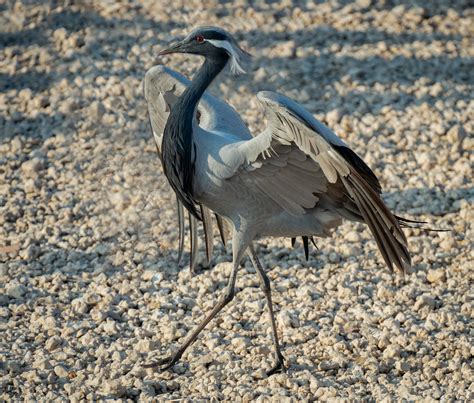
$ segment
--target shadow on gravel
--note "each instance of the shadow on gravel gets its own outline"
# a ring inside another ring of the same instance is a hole
[[[467,200],[474,197],[474,187],[470,186],[465,188],[450,189],[430,188],[407,188],[401,191],[382,193],[383,198],[391,206],[397,204],[394,208],[398,214],[406,213],[408,215],[414,215],[409,212],[414,210],[413,201],[416,201],[416,211],[424,215],[440,217],[457,212],[460,209],[452,205],[454,202],[460,200]]]
[[[14,55],[21,55],[27,50],[53,45],[55,41],[53,35],[55,30],[62,28],[66,30],[66,39],[72,35],[86,28],[96,30],[104,35],[100,35],[89,37],[85,44],[77,48],[71,48],[76,51],[66,57],[60,51],[50,49],[54,58],[63,59],[65,63],[70,63],[79,58],[87,58],[90,62],[87,67],[92,68],[94,76],[126,75],[138,71],[118,71],[96,66],[97,61],[107,62],[109,66],[115,61],[126,61],[129,50],[141,39],[126,33],[125,29],[138,27],[158,31],[169,31],[176,27],[185,26],[182,22],[172,20],[166,21],[157,21],[141,14],[137,11],[136,15],[130,19],[113,17],[107,18],[103,17],[90,7],[84,6],[79,12],[66,9],[45,15],[43,20],[33,28],[22,29],[15,32],[0,32],[0,49],[11,47]],[[28,88],[35,92],[41,92],[50,88],[57,82],[64,78],[76,77],[68,71],[62,72],[55,71],[45,74],[34,70],[37,63],[28,63],[28,72],[16,73],[12,75],[4,73],[0,74],[0,93],[13,89],[19,90]],[[78,71],[77,75],[83,75],[83,71]]]
[[[438,101],[446,102],[451,101],[455,102],[461,99],[468,99],[472,96],[469,91],[457,92],[451,88],[443,94],[436,96],[429,95],[417,96],[416,94],[399,91],[394,91],[386,90],[382,92],[378,92],[374,90],[365,91],[357,90],[349,91],[345,99],[350,99],[353,104],[358,105],[363,104],[366,111],[374,115],[379,114],[383,108],[387,106],[398,111],[403,111],[410,107],[415,107],[424,104],[433,105]],[[345,109],[343,104],[343,109]]]
[[[385,1],[372,1],[369,7],[379,10],[391,10],[398,6],[402,6],[406,9],[419,8],[425,7],[424,12],[427,17],[438,15],[442,16],[447,14],[449,9],[462,13],[473,5],[470,0],[452,0],[448,1],[442,0],[430,0],[430,8],[426,8],[427,3],[422,0],[414,0],[410,1],[404,0],[387,0]],[[342,7],[357,1],[355,0],[339,0],[338,2]]]
[[[153,28],[172,29],[170,28],[179,25],[175,22],[171,21],[168,23],[157,22],[138,13],[136,15],[133,20],[116,18],[117,17],[105,18],[92,9],[88,9],[85,5],[80,11],[73,11],[66,8],[58,12],[53,12],[45,16],[41,23],[33,28],[26,29],[16,32],[0,32],[0,48],[13,46],[28,47],[34,45],[42,46],[53,40],[51,33],[56,29],[63,28],[70,34],[86,28],[99,28],[104,30],[130,26],[141,26],[146,29]]]
[[[36,137],[44,139],[63,133],[67,135],[72,135],[75,129],[75,121],[71,119],[71,115],[66,115],[62,113],[58,112],[52,115],[44,113],[38,113],[35,118],[26,117],[26,116],[19,112],[8,118],[0,115],[0,142],[19,135],[30,137]]]
[[[252,39],[258,32],[258,43],[254,43],[256,48],[267,47],[289,39],[290,35],[295,38],[295,49],[301,47],[321,50],[321,55],[296,58],[291,76],[299,73],[300,66],[307,65],[314,71],[314,80],[326,84],[330,84],[346,76],[365,84],[397,82],[401,84],[409,84],[421,77],[427,77],[434,81],[448,81],[458,83],[469,83],[474,65],[473,58],[452,58],[445,56],[424,58],[397,56],[390,60],[375,56],[360,59],[353,57],[338,55],[327,48],[350,40],[352,47],[382,42],[389,46],[418,42],[449,41],[460,41],[460,35],[448,35],[435,32],[431,34],[410,32],[397,34],[371,28],[365,31],[345,30],[340,31],[328,26],[320,26],[312,30],[299,30],[289,33],[270,32],[266,33],[254,30],[235,35],[239,38],[245,39],[252,43]],[[80,11],[65,10],[47,15],[37,27],[16,32],[0,32],[0,47],[19,47],[23,49],[33,45],[42,46],[53,40],[52,31],[64,27],[69,35],[85,28],[96,28],[112,34],[87,44],[85,50],[92,63],[97,60],[124,60],[125,56],[117,57],[115,42],[121,44],[121,51],[125,40],[127,48],[131,48],[138,39],[119,30],[138,26],[142,29],[150,29],[165,32],[177,27],[185,27],[184,23],[171,20],[166,22],[156,21],[140,14],[138,9],[133,19],[105,18],[92,9],[85,7]],[[52,86],[66,75],[50,73],[46,75],[33,71],[12,76],[4,74],[0,77],[0,90],[29,88],[35,92],[40,92]],[[267,64],[270,71],[285,70],[280,66],[283,62],[288,67],[288,57],[268,59]],[[263,80],[255,84],[260,88],[272,87]],[[381,8],[392,8],[400,2],[390,2]],[[107,75],[107,69],[100,69],[95,75]],[[460,1],[450,7],[458,5],[461,10],[466,2]],[[255,66],[260,66],[258,55],[256,51]],[[116,34],[120,34],[120,41],[114,41]],[[277,90],[288,90],[290,86]],[[440,12],[445,9],[440,6]],[[126,54],[130,49],[124,49]],[[411,3],[404,6],[411,7]]]
[[[394,33],[372,28],[361,30],[338,30],[333,27],[326,25],[322,25],[310,30],[304,29],[300,29],[288,32],[274,32],[266,33],[256,30],[250,30],[243,33],[236,33],[236,37],[240,40],[248,40],[251,44],[254,37],[258,37],[258,42],[255,43],[254,47],[265,47],[280,41],[286,41],[291,39],[297,47],[320,49],[329,47],[350,41],[351,46],[362,46],[366,44],[371,44],[383,42],[388,46],[409,44],[416,42],[422,42],[431,43],[434,41],[456,41],[461,40],[461,36],[434,32],[430,34],[419,32],[412,32]]]
[[[4,73],[0,73],[0,92],[6,92],[13,89],[19,90],[29,88],[33,92],[42,92],[50,88],[53,83],[57,79],[58,75],[53,72],[47,73],[43,73],[31,70],[24,73],[16,73],[12,76]]]
[[[279,87],[277,91],[282,92],[294,89],[294,78],[310,71],[313,71],[314,82],[329,85],[339,81],[343,77],[355,82],[365,85],[397,83],[403,85],[411,85],[424,76],[433,82],[442,82],[462,84],[469,84],[472,80],[472,72],[474,68],[474,58],[466,57],[453,57],[443,56],[429,57],[424,59],[415,57],[397,56],[389,60],[379,56],[371,56],[359,59],[352,56],[339,56],[333,53],[328,52],[317,56],[310,56],[303,58],[295,58],[289,68],[293,69],[285,80],[283,88]],[[288,57],[278,58],[274,57],[266,62],[269,72],[268,76],[271,77],[281,71],[288,69]],[[254,77],[248,76],[253,80],[256,87],[260,89],[267,88],[272,85],[267,79],[256,81]],[[262,58],[256,58],[255,66],[261,65]]]

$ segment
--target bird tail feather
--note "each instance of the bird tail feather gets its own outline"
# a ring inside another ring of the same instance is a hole
[[[422,231],[431,232],[446,232],[451,231],[448,229],[441,229],[431,228],[424,226],[424,224],[428,224],[427,222],[408,219],[397,215],[394,215],[397,220],[402,228],[405,228],[418,229]]]
[[[342,178],[345,186],[355,202],[364,220],[369,227],[374,237],[380,251],[388,267],[392,270],[394,266],[405,273],[411,271],[411,259],[408,250],[407,241],[398,219],[391,213],[381,198],[356,171],[352,171],[349,175]]]

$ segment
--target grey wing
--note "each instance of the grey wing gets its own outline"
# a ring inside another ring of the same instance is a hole
[[[147,105],[149,119],[158,153],[161,159],[161,148],[163,134],[168,117],[172,108],[190,81],[180,74],[164,66],[159,65],[151,68],[145,75],[144,88],[144,93]],[[229,105],[210,94],[206,92],[203,97],[198,107],[198,116],[199,124],[208,131],[218,131],[235,133],[243,139],[250,139],[251,135],[247,127],[235,110]],[[209,264],[213,249],[212,216],[206,207],[201,205],[207,258]],[[198,247],[197,222],[195,216],[189,216],[190,225],[191,253],[191,271],[196,270]],[[184,224],[185,217],[182,203],[177,199],[179,238],[178,264],[182,257],[185,237]],[[221,238],[225,241],[225,234],[222,226],[218,225]]]
[[[409,270],[411,263],[407,248],[407,242],[397,219],[388,209],[380,197],[380,184],[370,168],[340,139],[329,129],[291,99],[276,93],[266,91],[258,93],[258,99],[263,103],[268,121],[267,129],[262,133],[251,140],[241,143],[238,150],[240,166],[236,168],[235,173],[267,195],[289,213],[298,216],[309,213],[317,205],[337,212],[343,217],[367,223],[389,268],[396,266],[403,271]]]
[[[157,145],[160,151],[165,125],[171,109],[181,94],[191,82],[185,77],[176,71],[161,65],[153,67],[146,72],[144,83],[144,93],[147,104],[150,122]],[[240,117],[238,113],[228,104],[206,91],[203,96],[198,106],[198,120],[201,127],[208,131],[215,131],[231,133],[243,139],[250,139],[252,137],[247,127]]]

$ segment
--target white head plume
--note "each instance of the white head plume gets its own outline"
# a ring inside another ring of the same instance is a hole
[[[230,70],[233,75],[239,75],[247,73],[247,65],[249,61],[250,55],[246,52],[241,49],[235,42],[227,40],[205,39],[214,46],[223,49],[227,52],[230,57],[229,62]]]

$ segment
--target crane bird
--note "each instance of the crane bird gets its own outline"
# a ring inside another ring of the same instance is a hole
[[[163,135],[167,120],[179,97],[190,83],[188,79],[179,73],[161,65],[152,67],[147,73],[144,82],[144,93],[148,109],[148,114],[158,154],[161,160],[161,154]],[[206,91],[203,95],[197,109],[200,125],[208,131],[232,132],[243,135],[243,139],[251,137],[249,130],[235,110],[229,105]],[[213,236],[212,213],[206,206],[200,204],[201,217],[203,225],[207,260],[210,264],[213,252]],[[190,266],[191,272],[195,272],[198,259],[198,247],[199,243],[198,232],[198,221],[195,216],[189,214],[190,260]],[[185,233],[185,216],[183,204],[178,197],[176,200],[179,235],[178,264],[183,256]],[[217,225],[223,244],[226,245],[226,233],[222,218],[216,214]]]
[[[144,94],[147,104],[149,119],[158,154],[161,160],[162,140],[165,126],[170,113],[179,97],[190,83],[188,79],[179,73],[163,65],[158,65],[151,68],[146,75],[144,83]],[[226,133],[230,132],[242,136],[243,141],[252,137],[247,127],[235,110],[228,104],[206,91],[205,91],[197,107],[197,114],[199,125],[209,131],[220,131]],[[213,240],[213,225],[212,213],[207,207],[200,205],[201,216],[206,250],[207,266],[210,265],[214,247]],[[199,244],[198,229],[198,221],[195,216],[189,214],[190,262],[190,269],[193,274],[196,270],[198,259]],[[179,243],[177,263],[179,264],[183,256],[185,236],[185,214],[183,205],[177,197],[176,204],[178,221]],[[223,219],[219,215],[215,214],[217,225],[222,243],[226,245],[227,236]],[[312,237],[302,236],[302,240],[306,259],[307,261],[309,256],[309,240],[316,246]],[[295,246],[296,237],[292,237],[292,245]]]
[[[392,214],[381,198],[381,186],[376,176],[357,154],[333,132],[293,100],[279,93],[268,91],[260,91],[256,96],[265,108],[267,128],[257,136],[252,136],[235,111],[218,102],[214,104],[215,111],[209,108],[210,96],[204,92],[227,65],[234,75],[244,74],[250,55],[241,48],[231,34],[222,29],[214,27],[201,27],[194,30],[182,40],[161,51],[159,55],[183,53],[204,56],[203,64],[170,109],[167,118],[160,120],[149,107],[150,118],[157,128],[164,126],[162,138],[158,139],[161,145],[161,158],[164,172],[179,201],[195,220],[208,220],[211,212],[223,218],[230,227],[232,235],[232,269],[225,289],[217,304],[195,329],[190,332],[182,344],[173,354],[149,364],[162,370],[171,369],[208,323],[234,298],[236,279],[241,260],[247,252],[258,275],[267,303],[272,332],[276,364],[267,372],[268,375],[285,370],[284,358],[281,351],[273,309],[270,282],[255,252],[253,242],[263,237],[325,237],[345,219],[366,223],[371,231],[386,264],[391,270],[395,267],[404,272],[410,271],[411,263],[406,238],[401,228],[412,222]],[[149,86],[157,72],[156,68],[146,72],[145,87]]]

